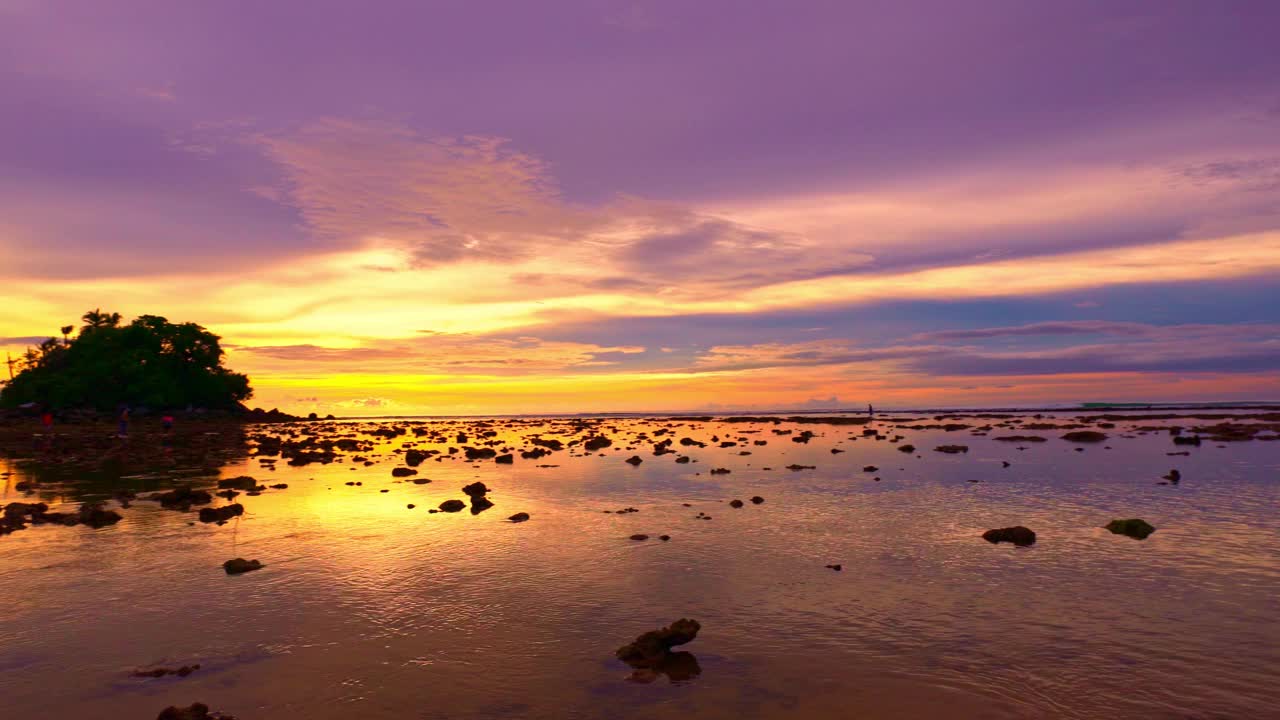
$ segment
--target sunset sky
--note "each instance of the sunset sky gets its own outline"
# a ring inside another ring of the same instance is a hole
[[[345,415],[514,412],[1023,405],[1066,401],[1280,400],[1280,2],[1260,2],[656,0],[439,1],[222,0],[0,0],[0,350],[16,354],[93,308],[198,322],[224,337],[230,366],[253,376],[256,406]]]

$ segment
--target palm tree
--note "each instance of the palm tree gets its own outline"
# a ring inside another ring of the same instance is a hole
[[[63,326],[60,328],[61,332],[64,337],[64,345],[69,345],[69,335],[75,327],[71,325]]]
[[[100,328],[117,327],[121,319],[120,313],[102,313],[99,308],[83,314],[82,319],[89,328]]]

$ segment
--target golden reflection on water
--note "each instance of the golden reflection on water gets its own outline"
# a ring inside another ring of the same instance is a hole
[[[411,436],[382,440],[371,453],[342,453],[338,462],[268,470],[251,457],[220,468],[221,478],[245,474],[290,487],[237,498],[247,513],[221,527],[139,500],[110,528],[31,527],[1,539],[0,689],[15,716],[151,717],[166,705],[201,701],[245,719],[272,717],[642,717],[679,712],[699,717],[936,717],[1263,716],[1280,701],[1274,598],[1280,587],[1276,477],[1280,444],[1258,442],[1204,447],[1178,458],[1164,433],[1119,437],[1081,451],[1056,437],[1023,450],[963,431],[902,430],[917,453],[861,436],[862,427],[608,420],[615,445],[589,457],[574,448],[531,461],[518,456],[529,433],[570,440],[562,420],[492,428],[517,453],[513,465],[430,458],[418,467],[422,485],[390,475],[404,446],[447,448]],[[685,650],[693,659],[669,673],[639,677],[611,655],[620,644],[680,617],[696,617],[705,629]],[[673,447],[697,460],[683,466],[628,438],[668,425],[708,443],[706,449]],[[480,514],[428,512],[477,479],[491,487],[494,507]],[[977,537],[986,529],[1016,524],[1035,528],[1040,541],[1029,550],[989,545]],[[1160,529],[1145,542],[1111,535],[1099,527],[1114,517],[1145,517]],[[77,500],[104,487],[88,482],[40,483],[38,498]],[[0,458],[4,502],[30,499],[13,486],[40,476]],[[203,668],[187,678],[128,678],[134,668],[191,663]],[[262,559],[265,569],[229,578],[220,563],[233,556]],[[818,436],[804,446],[773,429],[813,430]],[[732,510],[726,501],[758,494],[766,503]],[[1178,487],[1155,484],[1173,466],[1184,474]],[[937,444],[969,444],[960,456],[932,452]],[[726,449],[709,442],[712,435],[748,443]],[[458,421],[447,435],[465,429],[474,444],[476,426]],[[505,518],[523,510],[532,520],[514,525]]]

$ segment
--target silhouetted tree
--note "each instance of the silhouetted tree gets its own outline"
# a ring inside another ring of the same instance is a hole
[[[51,338],[26,351],[18,364],[20,372],[0,390],[0,404],[10,406],[33,402],[57,408],[87,407],[110,411],[122,403],[158,408],[200,407],[209,408],[231,408],[253,395],[247,377],[222,366],[224,353],[219,344],[220,337],[193,323],[174,324],[159,316],[145,315],[122,327],[119,313],[103,313],[97,309],[83,315],[84,323],[74,340],[69,339],[71,328],[63,328],[64,343]]]

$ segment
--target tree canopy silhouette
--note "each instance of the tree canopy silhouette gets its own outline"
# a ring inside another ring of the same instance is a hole
[[[170,323],[164,316],[144,315],[123,326],[120,313],[104,313],[97,309],[86,313],[75,337],[70,337],[73,327],[61,327],[63,340],[52,337],[27,351],[18,364],[20,372],[0,390],[0,405],[15,406],[33,402],[56,409],[83,408],[111,410],[122,404],[155,408],[183,408],[188,406],[215,409],[232,409],[253,394],[247,376],[224,368],[220,338],[196,323]]]

